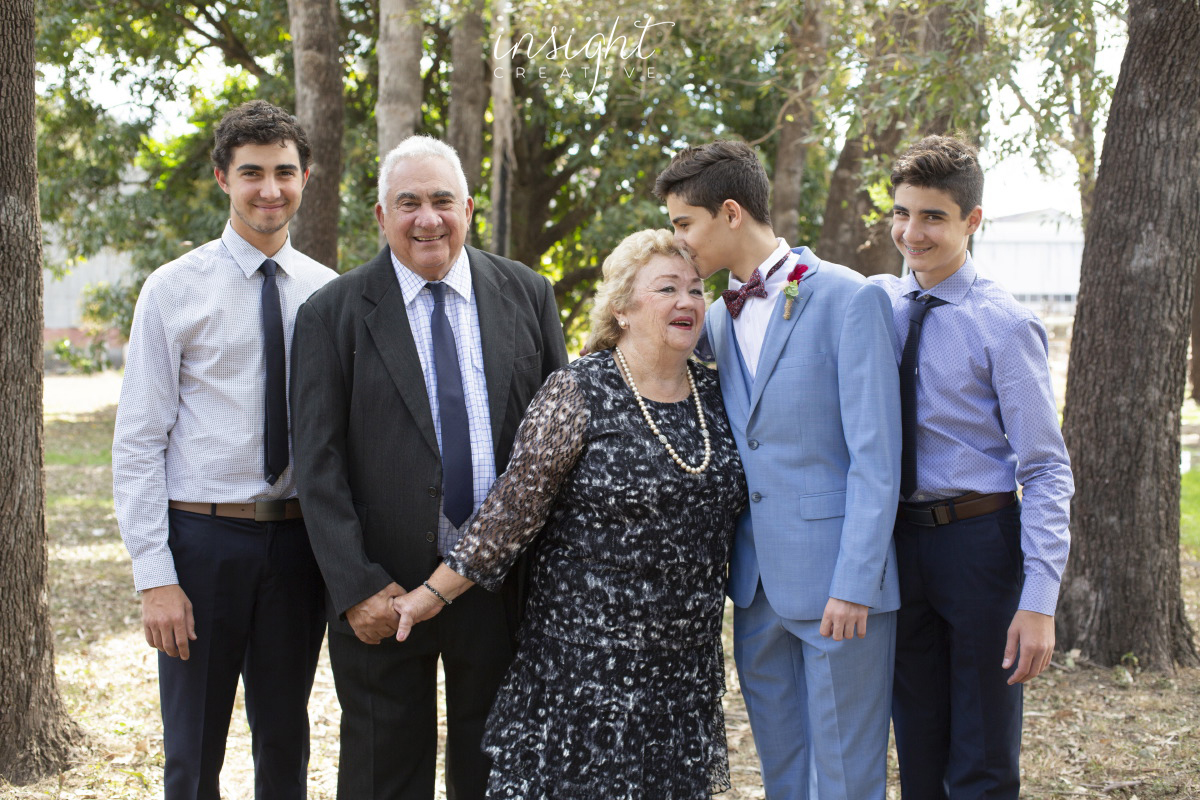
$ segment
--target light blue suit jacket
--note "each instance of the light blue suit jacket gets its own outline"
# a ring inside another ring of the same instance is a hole
[[[748,385],[724,301],[718,300],[708,312],[707,333],[717,361],[725,406],[745,470],[751,500],[738,525],[730,568],[729,595],[739,607],[750,606],[760,578],[768,601],[779,616],[799,620],[820,619],[830,597],[867,605],[873,613],[896,610],[900,605],[892,535],[899,491],[901,432],[898,372],[894,353],[891,303],[884,291],[850,269],[818,259],[810,250],[801,249],[800,261],[808,266],[789,320],[783,318],[785,298],[781,292],[767,329],[754,382]]]

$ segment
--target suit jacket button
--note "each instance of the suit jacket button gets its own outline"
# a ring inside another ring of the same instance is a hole
[[[761,493],[755,492],[751,495],[751,499],[755,502],[761,501],[762,497]]]
[[[437,497],[437,487],[430,486],[427,490],[430,497]]]
[[[756,450],[759,446],[759,441],[751,439],[753,440],[749,440],[748,445],[751,450]]]
[[[433,532],[427,532],[425,536],[427,542],[432,543],[435,541],[436,537]]]

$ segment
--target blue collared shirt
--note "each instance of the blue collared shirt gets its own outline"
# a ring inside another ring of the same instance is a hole
[[[1041,321],[1000,285],[978,274],[969,253],[962,268],[927,292],[948,304],[931,310],[924,320],[918,359],[917,404],[917,490],[909,500],[922,501],[956,496],[971,491],[986,493],[1010,491],[1022,486],[1021,535],[1025,577],[1019,609],[1051,615],[1055,612],[1062,575],[1069,549],[1069,509],[1074,487],[1067,451],[1062,437],[1049,373],[1047,335]],[[909,327],[909,309],[914,298],[925,294],[911,273],[902,278],[884,274],[870,277],[887,291],[893,306],[896,357],[899,364]]]
[[[455,338],[463,384],[472,456],[473,488],[473,508],[477,508],[486,496],[496,477],[493,441],[479,321],[468,255],[464,247],[442,282],[451,290],[446,293],[446,314]],[[403,296],[421,365],[439,448],[442,442],[440,411],[430,318],[434,305],[433,295],[426,285],[426,281],[399,261],[393,251],[391,259]],[[448,554],[459,540],[459,532],[442,513],[439,517],[438,538],[439,554]]]

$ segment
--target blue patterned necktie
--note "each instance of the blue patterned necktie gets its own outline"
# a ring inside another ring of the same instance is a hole
[[[473,506],[473,479],[469,425],[456,342],[445,308],[445,284],[438,282],[426,283],[433,295],[434,305],[431,315],[431,333],[437,381],[437,393],[440,411],[443,483],[443,513],[457,529],[469,517]]]
[[[902,450],[900,494],[903,499],[909,498],[917,489],[917,459],[916,455],[917,417],[916,387],[919,343],[925,315],[933,308],[944,305],[947,301],[927,295],[919,299],[915,299],[910,303],[909,329],[899,368],[902,420]]]

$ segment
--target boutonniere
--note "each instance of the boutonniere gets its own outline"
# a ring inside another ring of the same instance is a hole
[[[786,298],[783,318],[790,321],[794,302],[799,292],[799,287],[800,283],[808,269],[807,265],[799,264],[786,276],[788,281],[783,291]]]

